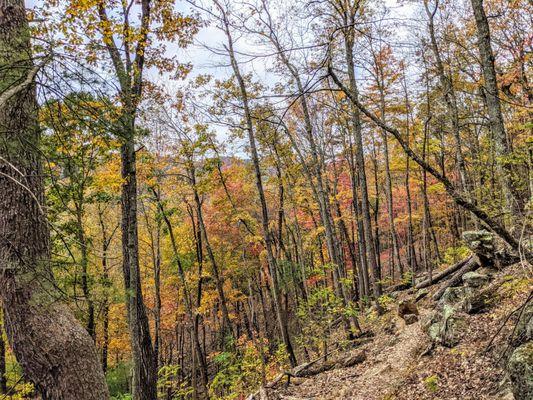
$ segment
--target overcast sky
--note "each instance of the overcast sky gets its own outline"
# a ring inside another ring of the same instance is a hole
[[[168,54],[176,54],[180,62],[193,64],[193,69],[188,79],[191,79],[200,74],[209,74],[218,79],[225,79],[232,75],[227,58],[213,53],[209,48],[222,49],[226,38],[222,32],[213,25],[209,25],[201,28],[199,32],[195,37],[194,44],[184,49],[180,49],[176,45],[168,44]],[[404,23],[396,23],[392,37],[393,45],[399,45],[408,39],[409,31],[403,24],[419,25],[424,23],[412,19],[414,12],[414,6],[406,4],[397,0],[384,0],[390,11],[390,18],[398,19]],[[260,57],[253,59],[243,55],[238,55],[241,69],[244,73],[253,72],[254,79],[273,88],[278,78],[273,72],[269,71],[275,60],[271,57]],[[246,37],[242,38],[235,37],[237,41],[236,48],[239,52],[249,54],[262,54],[266,52],[252,39]],[[183,86],[184,82],[171,81],[164,77],[160,77],[156,70],[146,71],[150,79],[166,87],[169,92],[178,87]],[[188,14],[196,10],[188,3],[184,1],[176,1],[176,8],[184,14]],[[305,3],[297,0],[272,0],[273,3],[280,4],[282,8],[290,4],[294,4],[298,7],[305,7]],[[219,138],[225,140],[227,130],[222,127],[214,127],[217,131]],[[296,18],[292,22],[289,15],[287,19],[291,29],[298,29],[297,25],[300,21]],[[26,6],[31,9],[42,0],[26,0]],[[209,0],[201,0],[204,7],[210,8],[211,4]],[[299,45],[305,44],[306,36],[303,34]],[[313,40],[308,34],[307,39]],[[234,151],[240,152],[239,148]]]

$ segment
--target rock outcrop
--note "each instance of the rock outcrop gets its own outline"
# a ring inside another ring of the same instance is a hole
[[[488,282],[489,282],[490,278],[489,276],[475,271],[465,273],[462,277],[462,280],[465,286],[472,288],[478,288],[484,285]]]
[[[516,348],[511,355],[507,365],[507,369],[512,385],[512,390],[516,400],[524,400],[533,399],[533,341],[530,341]]]
[[[435,311],[423,320],[422,327],[433,342],[448,347],[453,347],[458,344],[464,331],[465,323],[464,317],[453,307],[447,304],[442,307],[442,311]]]

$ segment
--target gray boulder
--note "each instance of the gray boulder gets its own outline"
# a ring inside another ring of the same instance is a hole
[[[450,287],[446,289],[439,301],[440,306],[444,307],[445,306],[455,306],[461,303],[467,295],[471,292],[470,288],[460,286],[458,287]]]
[[[480,230],[476,231],[467,231],[463,232],[462,237],[466,244],[474,253],[486,256],[487,257],[492,258],[495,250],[494,239],[494,235],[490,232],[486,230]]]
[[[507,369],[511,382],[514,395],[517,400],[528,400],[533,399],[533,340],[522,345],[514,350],[508,362]]]
[[[462,302],[461,307],[463,311],[469,314],[475,314],[483,311],[487,309],[490,305],[494,298],[494,293],[496,288],[489,288],[484,290],[479,290],[473,291],[467,294]]]
[[[488,282],[489,282],[490,278],[488,275],[482,274],[475,271],[465,273],[462,277],[462,280],[466,287],[478,288],[484,285]]]
[[[443,306],[442,311],[437,311],[425,318],[422,324],[422,328],[434,343],[440,344],[446,347],[453,347],[458,344],[464,332],[465,326],[464,318],[458,314],[454,307],[447,304]]]

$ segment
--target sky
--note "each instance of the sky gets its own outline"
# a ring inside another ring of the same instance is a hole
[[[175,53],[180,62],[193,64],[193,69],[188,78],[188,81],[201,74],[208,74],[217,79],[226,79],[232,75],[232,71],[228,64],[228,60],[223,56],[215,54],[209,49],[215,48],[221,50],[226,38],[222,32],[213,25],[209,25],[201,28],[194,40],[194,44],[184,49],[171,44],[167,45],[169,53]],[[415,6],[394,0],[383,0],[390,11],[390,18],[399,19],[404,22],[395,25],[392,40],[398,45],[409,40],[408,39],[410,29],[405,28],[405,24],[420,25],[421,21],[411,19],[414,14]],[[272,88],[280,78],[270,69],[275,62],[274,57],[259,57],[254,59],[241,55],[237,55],[243,73],[253,72],[254,79]],[[236,50],[241,53],[252,54],[263,54],[273,50],[264,50],[252,39],[246,37],[237,39]],[[156,70],[147,70],[146,74],[150,80],[154,81],[167,88],[167,92],[173,92],[176,88],[183,87],[187,82],[176,82],[160,76]],[[176,4],[176,9],[185,14],[196,11],[188,2],[179,0]],[[283,7],[293,4],[301,7],[304,3],[297,0],[271,0],[273,4],[279,4]],[[222,126],[214,126],[220,140],[226,140],[228,131]],[[26,7],[30,9],[40,4],[43,0],[26,0]],[[291,29],[298,29],[298,19],[291,20],[290,15],[287,19]],[[204,7],[210,8],[212,4],[209,0],[197,0],[202,2]],[[312,38],[304,33],[301,37],[302,42]],[[231,151],[240,152],[243,148],[238,148]],[[304,31],[309,27],[302,27],[300,31]]]

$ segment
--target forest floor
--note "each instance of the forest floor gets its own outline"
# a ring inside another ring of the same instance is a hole
[[[364,327],[376,333],[373,340],[356,350],[364,349],[367,357],[364,362],[353,367],[336,369],[305,379],[292,379],[290,384],[269,393],[269,397],[284,400],[305,400],[309,399],[396,400],[435,399],[457,400],[506,399],[505,388],[505,375],[501,356],[508,348],[507,342],[516,322],[516,316],[507,319],[510,314],[524,303],[533,285],[531,271],[517,263],[495,274],[494,279],[498,289],[488,310],[483,313],[465,316],[466,324],[460,343],[451,349],[439,346],[430,351],[430,340],[422,330],[420,321],[408,326],[396,314],[396,301],[413,297],[413,292],[400,292],[395,303],[390,305],[386,315]],[[433,285],[428,296],[417,303],[421,319],[436,306],[430,296],[440,285]],[[490,351],[484,351],[492,339],[493,343]]]

